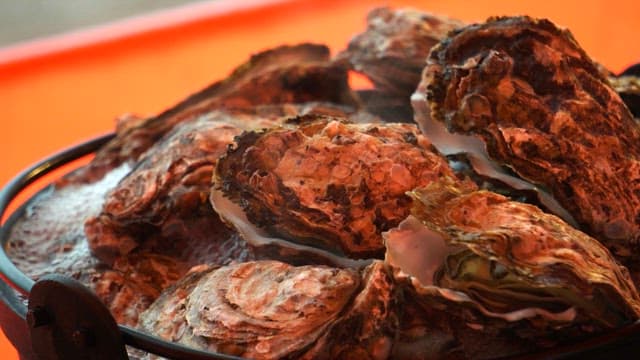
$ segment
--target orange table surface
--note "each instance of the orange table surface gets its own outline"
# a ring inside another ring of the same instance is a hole
[[[594,59],[616,73],[640,59],[640,4],[635,0],[580,0],[558,1],[522,0],[467,1],[459,0],[402,1],[333,1],[251,1],[241,6],[232,0],[219,0],[206,4],[199,4],[142,17],[132,20],[0,50],[0,119],[2,131],[0,141],[0,187],[20,171],[36,161],[61,149],[112,130],[116,116],[129,112],[145,115],[156,114],[188,95],[225,76],[252,53],[284,43],[317,42],[328,44],[334,52],[344,48],[351,36],[364,29],[366,12],[379,5],[409,6],[471,22],[481,21],[490,16],[527,14],[536,17],[545,17],[571,30],[577,40]],[[0,336],[0,359],[17,359],[16,351],[6,339]]]

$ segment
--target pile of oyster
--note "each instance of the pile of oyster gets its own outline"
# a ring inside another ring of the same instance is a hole
[[[530,353],[581,340],[633,323],[640,317],[640,297],[634,281],[640,250],[640,126],[609,82],[611,74],[588,57],[569,33],[548,21],[522,17],[503,17],[472,25],[414,10],[381,8],[369,13],[367,30],[353,38],[347,49],[332,57],[326,46],[313,44],[283,46],[254,55],[230,75],[157,116],[145,118],[128,115],[119,120],[114,139],[97,152],[91,163],[58,181],[50,192],[42,193],[12,230],[9,252],[18,266],[35,279],[52,270],[74,277],[93,289],[119,321],[167,340],[210,351],[249,358],[379,359],[490,358]],[[350,72],[358,72],[370,79],[370,87],[356,90],[349,85]]]

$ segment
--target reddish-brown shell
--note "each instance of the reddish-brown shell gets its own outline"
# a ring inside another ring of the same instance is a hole
[[[215,185],[224,195],[243,208],[249,221],[274,236],[356,258],[381,256],[384,250],[380,233],[395,226],[409,214],[410,200],[405,193],[419,186],[423,186],[444,175],[454,176],[445,159],[437,153],[413,124],[345,124],[341,118],[307,117],[308,123],[296,128],[275,128],[260,132],[248,132],[237,138],[237,145],[218,161]],[[225,208],[214,204],[221,216],[225,219]]]
[[[318,102],[355,106],[356,101],[348,86],[346,70],[330,62],[330,53],[328,47],[318,44],[303,43],[298,45],[290,46],[284,45],[257,53],[244,63],[240,65],[226,78],[214,83],[167,110],[155,116],[144,118],[129,115],[122,118],[116,130],[116,137],[97,152],[94,160],[87,166],[59,181],[60,186],[71,182],[90,182],[101,178],[106,172],[123,163],[139,160],[139,156],[170,131],[177,124],[195,119],[215,110],[242,109],[250,109],[258,105]]]

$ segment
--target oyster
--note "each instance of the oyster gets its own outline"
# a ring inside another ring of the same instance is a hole
[[[225,254],[221,249],[230,244],[224,240],[231,235],[213,211],[208,201],[212,173],[218,158],[242,131],[266,128],[285,122],[294,125],[295,117],[309,114],[346,116],[356,120],[375,120],[362,113],[331,104],[313,103],[298,104],[266,105],[234,110],[215,110],[177,125],[163,138],[158,141],[144,154],[136,165],[107,195],[100,213],[88,219],[85,225],[85,232],[93,254],[107,264],[118,256],[124,255],[142,245],[149,249],[193,259],[193,265],[205,262],[226,263],[231,254]],[[201,250],[207,245],[220,244],[220,250],[210,246],[206,255]],[[249,259],[251,254],[236,259]],[[190,255],[184,252],[194,250]]]
[[[127,254],[151,238],[160,237],[171,240],[158,242],[168,253],[174,253],[190,247],[184,242],[201,243],[218,238],[222,241],[229,233],[209,205],[208,195],[212,173],[218,158],[241,130],[229,124],[211,121],[205,117],[178,127],[163,140],[155,144],[129,174],[122,179],[107,195],[101,211],[97,216],[89,218],[85,224],[85,232],[92,254],[109,265],[118,257]]]
[[[296,128],[274,128],[260,132],[247,132],[237,138],[237,143],[218,162],[211,199],[213,206],[222,217],[239,229],[251,226],[253,230],[239,230],[248,241],[257,244],[256,234],[282,239],[354,258],[380,257],[385,252],[380,233],[395,226],[409,214],[410,201],[405,192],[444,176],[454,176],[447,164],[415,126],[407,124],[346,124],[343,118],[308,116],[303,124]]]
[[[366,358],[387,358],[395,335],[394,306],[394,285],[382,262],[378,261],[362,271],[321,266],[304,266],[296,267],[276,261],[258,261],[230,265],[223,267],[198,269],[166,292],[141,316],[141,329],[166,339],[202,349],[255,359],[302,358],[353,358],[364,354]],[[350,340],[337,336],[348,336]]]
[[[626,109],[606,83],[607,69],[590,61],[569,34],[544,21],[527,18],[498,18],[445,35],[461,22],[406,9],[381,8],[369,14],[367,31],[353,39],[348,49],[332,60],[326,47],[317,45],[284,46],[255,55],[226,79],[212,85],[156,117],[145,118],[128,115],[119,120],[116,139],[100,150],[90,165],[64,178],[14,226],[9,247],[15,262],[34,278],[51,271],[73,276],[94,290],[121,324],[137,326],[159,337],[200,349],[253,358],[300,358],[445,359],[508,356],[573,341],[632,322],[640,317],[640,298],[628,273],[599,242],[571,226],[581,227],[605,241],[619,255],[631,254],[638,239],[636,212],[638,132]],[[360,71],[371,79],[375,88],[352,92],[347,85],[347,69]],[[533,203],[529,191],[537,192],[540,204],[567,221],[478,187],[503,191],[513,198]],[[414,114],[408,99],[422,80],[412,99],[423,134],[413,125],[379,121],[408,121]],[[40,247],[32,251],[23,245],[34,238]],[[431,52],[423,78],[421,72],[432,45],[442,40]]]
[[[190,265],[174,257],[142,251],[135,251],[128,256],[115,259],[111,267],[107,266],[91,256],[83,230],[84,220],[99,213],[102,199],[107,190],[111,188],[126,174],[128,169],[124,166],[112,171],[99,181],[89,184],[75,184],[59,189],[49,187],[30,202],[23,215],[10,227],[5,251],[18,268],[32,279],[37,280],[47,274],[55,273],[65,275],[79,281],[93,291],[104,303],[118,323],[133,326],[137,324],[139,314],[149,306],[160,294],[163,289],[177,280],[189,269]]]
[[[627,108],[594,63],[579,46],[567,30],[561,30],[547,20],[537,20],[527,17],[500,17],[461,29],[432,49],[422,81],[413,98],[416,120],[442,153],[466,151],[485,161],[478,171],[501,169],[498,163],[508,168],[509,174],[494,172],[488,176],[499,176],[517,188],[528,187],[538,190],[547,201],[541,201],[547,208],[601,241],[616,255],[626,257],[637,255],[640,236],[640,163],[640,129]],[[494,162],[485,159],[488,155]]]
[[[413,9],[393,9],[385,7],[372,10],[367,17],[367,27],[366,31],[354,37],[350,42],[347,49],[336,57],[336,61],[346,63],[356,71],[364,73],[373,83],[376,89],[393,96],[403,98],[407,101],[418,85],[425,61],[432,47],[447,36],[450,31],[463,26],[462,22],[452,19],[427,13]]]
[[[597,240],[573,228],[554,215],[544,213],[538,207],[513,201],[501,195],[482,190],[475,190],[474,183],[443,180],[410,192],[415,204],[410,217],[397,228],[384,234],[387,250],[386,261],[395,268],[396,278],[408,280],[413,298],[433,314],[433,307],[447,308],[451,316],[468,325],[467,330],[498,331],[497,335],[511,337],[510,333],[539,346],[548,346],[561,341],[628,324],[640,317],[640,297],[626,268],[618,264],[610,252]],[[455,337],[464,345],[466,336],[459,332]],[[519,346],[513,351],[527,348]]]
[[[367,30],[353,38],[348,44],[348,48],[337,55],[334,61],[367,76],[374,85],[374,89],[362,89],[357,92],[365,110],[391,122],[413,122],[413,112],[410,101],[410,97],[420,81],[420,76],[431,47],[446,37],[448,32],[464,25],[460,21],[407,8],[397,9],[383,7],[372,10],[367,17]]]
[[[116,131],[117,137],[97,152],[93,161],[87,166],[59,181],[59,185],[77,182],[90,182],[101,178],[105,173],[123,163],[137,160],[143,153],[172,129],[176,124],[196,118],[213,110],[223,109],[251,108],[257,105],[316,102],[325,102],[355,107],[357,103],[348,86],[346,71],[329,62],[329,50],[325,45],[307,44],[295,46],[282,46],[253,55],[247,62],[237,67],[228,78],[211,85],[157,116],[146,118],[127,116],[120,119]]]
[[[75,278],[90,288],[107,307],[110,311],[117,323],[130,326],[137,326],[140,314],[149,307],[165,288],[182,278],[189,268],[188,264],[171,257],[147,252],[138,252],[125,257],[121,257],[117,259],[111,268],[105,266],[85,257],[89,261],[76,264],[69,275]]]

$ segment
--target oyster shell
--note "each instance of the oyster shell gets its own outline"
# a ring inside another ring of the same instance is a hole
[[[629,198],[637,181],[637,133],[619,100],[606,85],[607,70],[590,61],[569,35],[546,22],[522,18],[501,18],[460,30],[444,39],[459,22],[414,11],[383,8],[370,13],[368,30],[354,39],[348,49],[331,62],[327,47],[316,45],[285,46],[255,55],[226,79],[211,86],[158,116],[145,118],[128,115],[119,121],[116,138],[99,152],[91,165],[62,179],[44,207],[78,189],[91,196],[58,206],[18,224],[10,244],[16,261],[34,277],[53,270],[73,276],[94,289],[120,323],[140,327],[163,338],[197,348],[253,358],[398,358],[471,358],[515,355],[618,327],[640,318],[640,298],[626,270],[594,239],[540,209],[476,188],[491,175],[515,189],[508,195],[523,198],[529,189],[540,193],[541,205],[596,235],[610,237],[608,245],[624,256],[634,251],[636,198]],[[402,121],[413,116],[407,99],[421,79],[420,73],[432,44],[442,40],[430,57],[425,77],[412,101],[423,130],[456,167],[458,178],[427,137],[409,124],[370,124],[380,119]],[[353,93],[347,86],[345,65],[370,76],[376,88]],[[33,253],[22,248],[23,235],[31,235],[45,245]],[[39,218],[50,231],[30,227]],[[91,216],[84,229],[95,258],[91,257],[83,229],[86,216]],[[98,191],[91,186],[109,179]],[[372,259],[386,252],[385,262]],[[476,183],[459,179],[469,174]],[[232,226],[227,229],[216,213]]]
[[[409,214],[410,200],[404,193],[446,175],[454,176],[445,159],[440,156],[415,126],[407,124],[349,124],[342,122],[344,118],[308,116],[305,123],[296,128],[274,128],[259,132],[247,132],[237,138],[236,144],[218,162],[211,199],[213,206],[222,217],[239,228],[245,227],[247,221],[267,235],[354,258],[380,257],[385,252],[380,233],[395,226]],[[230,210],[234,204],[246,214],[231,214]],[[245,235],[248,242],[256,241]]]
[[[484,150],[495,162],[484,165],[495,168],[502,164],[512,170],[518,178],[510,177],[518,187],[526,180],[537,190],[548,190],[560,207],[549,205],[550,210],[572,223],[573,218],[581,229],[605,243],[614,254],[625,257],[637,254],[640,235],[640,192],[638,187],[640,183],[640,128],[624,104],[594,63],[579,46],[567,30],[560,30],[548,20],[537,20],[527,17],[503,17],[489,19],[486,23],[471,25],[456,32],[432,49],[422,81],[413,97],[416,119],[441,152],[447,154],[447,132],[438,129],[443,126],[454,135],[448,138],[460,138],[457,151],[467,151],[481,157]]]
[[[107,190],[113,187],[129,171],[125,165],[112,171],[99,181],[89,184],[75,184],[59,189],[52,187],[40,193],[28,205],[23,216],[8,228],[6,253],[19,269],[32,279],[37,280],[47,274],[55,273],[65,275],[77,280],[95,292],[109,310],[118,323],[133,326],[137,324],[139,314],[149,306],[160,294],[163,289],[178,279],[189,269],[190,265],[174,257],[142,251],[135,251],[128,256],[115,259],[111,267],[105,265],[91,255],[83,230],[84,220],[99,213],[101,202]]]
[[[394,269],[398,280],[409,279],[412,296],[428,310],[435,306],[447,308],[451,315],[468,324],[470,329],[496,330],[505,329],[504,334],[515,332],[521,339],[547,346],[564,338],[558,335],[565,331],[571,333],[571,338],[628,324],[640,317],[640,297],[626,268],[619,265],[609,251],[597,240],[573,228],[554,215],[544,213],[538,207],[513,201],[501,195],[482,190],[476,190],[473,184],[444,180],[410,192],[415,205],[410,217],[397,228],[384,234],[387,248],[386,260]],[[464,343],[462,333],[455,337]]]
[[[385,359],[389,357],[395,347],[399,325],[398,312],[399,301],[395,282],[390,271],[382,261],[375,261],[361,271],[362,286],[346,311],[334,322],[327,329],[311,349],[305,352],[301,359]]]
[[[367,27],[366,31],[354,37],[349,43],[347,49],[336,56],[337,62],[346,62],[351,68],[366,75],[373,83],[377,89],[387,93],[408,98],[414,91],[420,80],[420,76],[424,67],[426,59],[432,47],[447,36],[449,32],[464,25],[461,21],[408,8],[396,9],[383,7],[372,10],[367,16]]]
[[[367,29],[353,38],[346,49],[336,56],[336,62],[365,75],[371,80],[375,88],[357,92],[366,110],[391,122],[412,122],[413,113],[409,99],[420,81],[420,76],[431,47],[446,37],[448,32],[464,25],[460,21],[408,8],[396,9],[383,7],[372,10],[367,16]]]
[[[611,85],[620,96],[636,119],[640,118],[640,74],[636,75],[622,75],[618,77],[609,77],[609,81]]]
[[[258,261],[235,264],[219,268],[198,269],[166,292],[140,317],[142,329],[165,339],[207,350],[256,359],[349,357],[364,354],[384,359],[389,353],[394,336],[393,281],[380,260],[361,272],[355,270],[334,268],[323,266],[306,266],[296,267],[276,261]],[[337,341],[337,334],[347,334],[352,341]]]
[[[155,144],[135,167],[107,195],[101,211],[97,216],[88,219],[85,224],[85,234],[93,255],[109,265],[118,257],[127,254],[144,242],[151,243],[150,239],[160,237],[167,241],[157,241],[159,246],[170,253],[175,253],[189,247],[188,243],[204,243],[216,239],[223,240],[231,234],[212,210],[208,200],[210,181],[218,157],[224,153],[228,144],[232,143],[235,136],[242,132],[239,128],[225,123],[210,121],[206,117],[180,125],[163,140]]]
[[[91,182],[101,178],[108,171],[125,162],[134,161],[173,128],[178,123],[194,119],[213,110],[225,109],[251,108],[257,105],[316,102],[325,102],[350,106],[357,106],[356,101],[348,86],[346,70],[329,62],[329,50],[325,45],[307,44],[292,46],[282,46],[264,51],[252,56],[247,62],[237,67],[228,78],[218,81],[171,108],[156,116],[145,118],[130,116],[123,117],[118,124],[116,138],[97,152],[95,158],[90,164],[60,181],[59,185],[76,182]]]
[[[117,258],[111,269],[88,258],[84,258],[89,261],[75,264],[71,275],[93,291],[107,307],[113,316],[117,323],[130,326],[137,326],[140,314],[149,307],[165,288],[182,278],[189,268],[188,264],[177,260],[172,257],[145,252],[138,252],[125,257]]]
[[[212,209],[208,201],[212,173],[218,158],[243,130],[253,130],[271,127],[284,122],[295,126],[296,117],[310,114],[343,116],[356,120],[375,120],[364,113],[332,104],[318,103],[266,105],[244,109],[211,111],[194,119],[177,124],[166,136],[155,143],[141,158],[134,167],[107,195],[100,213],[88,219],[85,225],[85,232],[93,254],[106,263],[111,263],[115,257],[123,255],[142,245],[148,249],[192,259],[192,265],[205,262],[226,263],[230,255],[210,247],[209,253],[203,255],[200,250],[188,255],[182,250],[192,250],[198,247],[193,245],[218,242],[224,247],[223,240],[231,235]],[[247,253],[242,259],[249,259],[252,255]]]

